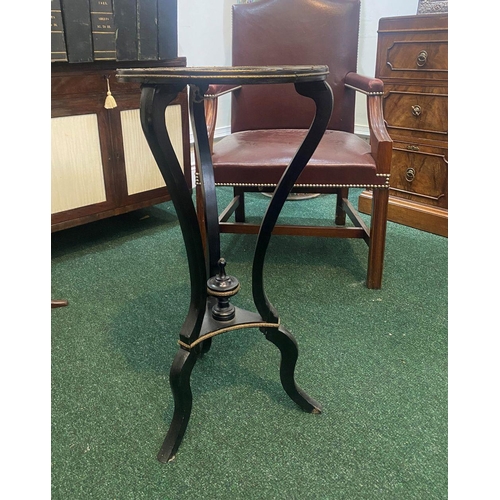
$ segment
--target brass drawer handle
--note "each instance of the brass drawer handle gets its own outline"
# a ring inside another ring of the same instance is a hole
[[[406,171],[405,178],[407,182],[411,182],[414,180],[416,173],[414,168],[408,168]]]
[[[419,151],[419,146],[413,145],[408,145],[407,144],[406,149],[413,151]]]
[[[421,115],[422,111],[422,109],[420,105],[413,105],[412,108],[412,112],[413,116],[417,117]]]
[[[416,61],[416,63],[418,67],[422,67],[426,65],[428,56],[428,53],[424,50],[422,50],[418,55]]]

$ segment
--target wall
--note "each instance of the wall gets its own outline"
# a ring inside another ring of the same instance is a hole
[[[380,18],[416,14],[419,0],[362,0],[361,4],[360,29],[358,59],[358,73],[373,77],[375,73],[378,22]],[[366,111],[366,99],[364,95],[357,93],[355,124],[355,129],[357,133],[367,134],[368,129]]]
[[[237,2],[233,0],[178,0],[179,56],[186,56],[188,66],[226,66],[231,64],[231,6]],[[417,14],[418,0],[364,0],[361,5],[360,40],[358,62],[358,72],[370,76],[374,76],[376,52],[378,20],[383,17]],[[217,125],[216,136],[224,135],[230,131],[230,96],[221,97]],[[366,102],[364,96],[358,94],[356,110],[356,131],[360,133],[367,133]]]

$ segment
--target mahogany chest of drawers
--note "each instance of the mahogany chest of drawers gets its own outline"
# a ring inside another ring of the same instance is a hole
[[[379,22],[376,69],[376,76],[384,81],[384,115],[389,133],[394,142],[391,174],[388,219],[392,221],[447,237],[448,205],[448,97],[448,21],[447,14],[429,14],[387,18],[382,18]],[[371,193],[365,190],[359,197],[359,211],[370,213]]]

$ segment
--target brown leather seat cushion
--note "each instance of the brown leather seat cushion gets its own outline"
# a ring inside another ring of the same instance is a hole
[[[214,144],[213,160],[216,184],[239,184],[259,185],[266,184],[276,185],[283,172],[293,157],[308,131],[293,129],[274,129],[272,130],[253,130],[237,132],[227,136]],[[328,185],[344,185],[352,187],[379,186],[385,185],[388,181],[385,176],[377,176],[375,162],[370,153],[370,145],[356,135],[341,131],[327,130],[312,158],[300,176],[296,184]]]

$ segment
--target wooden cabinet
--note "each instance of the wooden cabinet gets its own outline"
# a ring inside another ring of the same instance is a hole
[[[394,142],[391,172],[388,218],[392,221],[447,237],[448,205],[448,54],[448,23],[447,14],[429,14],[379,19],[376,76],[384,81],[384,115],[389,133]],[[360,212],[371,213],[371,193],[365,190],[358,199]]]
[[[117,83],[115,76],[115,69],[126,67],[186,66],[185,58],[178,58],[166,61],[137,61],[127,62],[105,61],[78,64],[52,63],[51,80],[51,97],[52,117],[51,121],[52,159],[51,172],[52,232],[169,200],[168,192],[142,131],[140,120],[140,85],[130,83]],[[187,93],[185,89],[167,109],[166,120],[173,145],[189,186],[191,186],[191,173]],[[108,91],[108,81],[110,92],[117,106],[109,110],[104,106]]]

